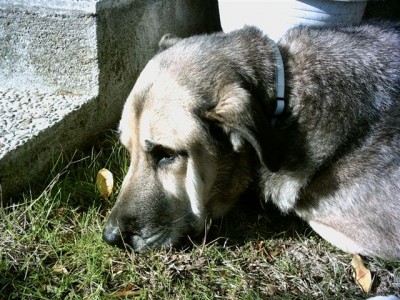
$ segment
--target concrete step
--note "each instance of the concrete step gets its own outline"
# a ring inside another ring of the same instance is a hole
[[[80,108],[85,103],[93,99],[93,97],[83,95],[61,94],[45,94],[38,90],[26,90],[4,89],[0,88],[0,160],[8,153],[15,150],[20,146],[40,135],[44,131],[61,121],[64,117]]]
[[[37,90],[25,90],[5,89],[0,87],[0,199],[6,203],[12,198],[17,198],[17,193],[21,190],[26,190],[31,185],[46,184],[47,172],[57,158],[64,153],[66,154],[83,145],[85,141],[93,140],[92,136],[100,123],[96,111],[96,101],[98,97],[83,95],[44,94]]]
[[[162,35],[169,32],[182,37],[200,33],[220,30],[217,1],[213,0],[41,0],[0,0],[0,200],[7,202],[32,183],[42,181],[54,158],[63,153],[71,153],[89,142],[100,131],[115,127],[119,119],[123,104],[142,68],[157,51],[157,44]]]

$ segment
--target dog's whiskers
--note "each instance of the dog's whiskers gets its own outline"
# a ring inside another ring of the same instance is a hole
[[[171,222],[171,224],[172,224],[176,223],[180,221],[189,215],[190,215],[191,211],[188,211],[188,212],[179,218]]]

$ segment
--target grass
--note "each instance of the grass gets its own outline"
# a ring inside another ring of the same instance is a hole
[[[0,207],[0,299],[210,299],[364,299],[366,296],[353,280],[351,273],[351,256],[339,251],[319,238],[308,226],[294,216],[282,216],[269,204],[261,206],[256,196],[249,193],[227,217],[214,222],[206,237],[195,240],[187,239],[180,248],[149,251],[140,255],[108,246],[101,240],[101,233],[108,213],[115,199],[105,200],[96,191],[94,180],[99,169],[106,167],[114,173],[118,190],[128,164],[127,154],[110,134],[107,139],[85,156],[68,160],[59,159],[49,176],[48,185],[38,196],[33,193],[23,196],[22,202],[6,207]],[[365,263],[372,272],[374,279],[371,294],[400,294],[400,262],[392,262],[366,258]]]

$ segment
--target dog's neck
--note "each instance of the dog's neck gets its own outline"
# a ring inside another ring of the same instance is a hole
[[[281,53],[276,43],[272,39],[268,39],[271,47],[274,53],[275,59],[275,66],[276,70],[275,75],[275,91],[276,105],[271,121],[273,127],[275,127],[277,123],[279,116],[284,112],[285,106],[285,83],[284,66]]]

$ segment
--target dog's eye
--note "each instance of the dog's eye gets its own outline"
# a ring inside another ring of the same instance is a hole
[[[176,159],[177,155],[178,154],[169,149],[161,147],[155,147],[151,152],[151,154],[154,160],[157,165],[164,165],[172,162]]]

